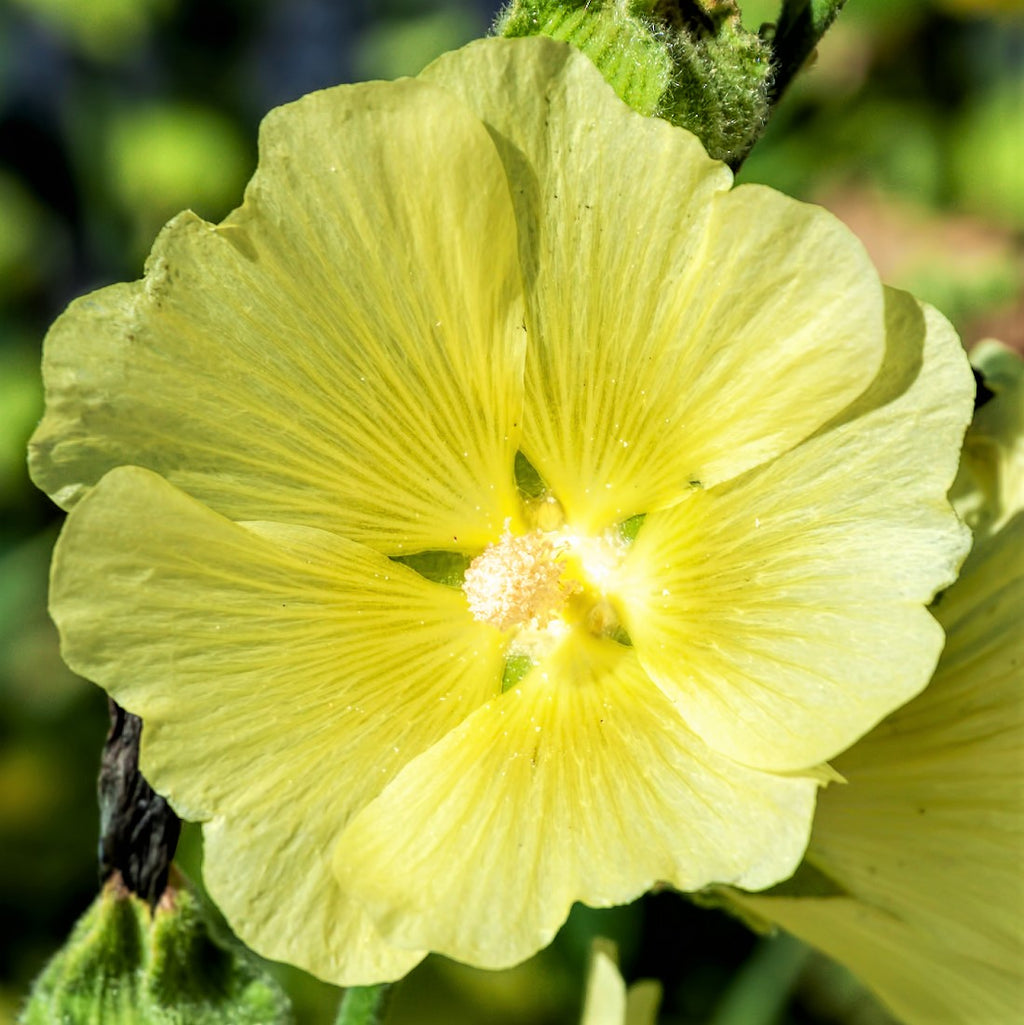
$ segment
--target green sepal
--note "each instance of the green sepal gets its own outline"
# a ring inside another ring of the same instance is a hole
[[[512,654],[507,657],[502,679],[502,693],[506,692],[516,686],[537,664],[527,655],[520,655]]]
[[[513,0],[496,22],[495,33],[507,37],[543,35],[569,43],[586,53],[623,100],[641,114],[659,116],[698,135],[711,156],[737,166],[760,135],[770,113],[769,92],[773,52],[769,41],[743,28],[735,0]]]
[[[69,939],[37,978],[19,1021],[23,1025],[212,1025],[288,1025],[293,1021],[289,1001],[279,986],[250,956],[221,947],[211,938],[199,904],[179,875],[168,887],[154,909],[124,887],[115,874],[74,927]]]
[[[515,0],[500,14],[494,33],[508,38],[541,35],[572,44],[589,56],[619,96],[634,109],[646,116],[658,113],[672,80],[672,60],[664,39],[660,38],[650,14],[653,3],[598,0],[592,3],[581,0]]]
[[[635,540],[646,518],[646,513],[641,513],[628,518],[618,524],[618,529],[620,537],[624,542],[631,543]]]
[[[549,494],[549,489],[540,474],[521,451],[516,451],[514,463],[514,472],[517,488],[524,499],[539,499]]]
[[[392,561],[405,565],[412,569],[428,580],[448,586],[457,588],[462,586],[466,571],[471,561],[471,556],[458,552],[431,550],[404,556],[393,556]]]

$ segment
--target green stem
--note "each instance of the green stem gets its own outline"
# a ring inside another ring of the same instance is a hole
[[[393,987],[392,983],[384,983],[374,986],[350,987],[346,990],[340,1006],[335,1025],[379,1025],[383,1022],[389,1005]]]
[[[813,52],[819,41],[838,15],[847,0],[783,0],[782,8],[772,43],[774,54],[775,73],[769,94],[770,103],[775,106],[794,77]]]
[[[791,936],[782,933],[774,937],[762,940],[750,958],[737,974],[716,1008],[709,1025],[770,1025],[779,1020],[810,953],[809,948]]]

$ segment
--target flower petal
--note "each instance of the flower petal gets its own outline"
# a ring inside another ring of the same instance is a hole
[[[389,552],[482,546],[495,538],[516,503],[512,469],[522,402],[522,299],[514,219],[503,169],[483,125],[450,95],[423,82],[347,86],[314,94],[269,114],[262,127],[260,164],[242,207],[216,228],[187,213],[170,223],[156,244],[143,281],[101,290],[76,302],[56,323],[46,343],[47,414],[33,441],[32,467],[36,482],[68,508],[116,464],[145,465],[234,520],[279,520],[323,528]]]
[[[959,580],[943,596],[935,610],[949,638],[933,682],[918,698],[899,710],[835,762],[850,784],[834,793],[823,809],[814,860],[829,874],[906,921],[913,921],[954,948],[1016,974],[1024,998],[1024,792],[1021,781],[1024,748],[1024,514],[1018,514],[1002,531],[970,557]]]
[[[367,906],[383,935],[396,945],[429,948],[486,968],[513,965],[548,943],[576,900],[600,907],[630,901],[661,879],[688,890],[721,879],[745,879],[747,887],[763,887],[789,874],[801,856],[810,826],[816,783],[808,780],[753,772],[713,753],[688,731],[669,703],[645,676],[629,648],[577,635],[514,689],[472,714],[463,724],[410,764],[346,829],[335,852],[334,867],[345,891]]]
[[[695,480],[709,487],[785,451],[842,409],[870,384],[884,353],[881,285],[858,240],[830,214],[753,185],[726,192],[732,178],[726,166],[710,159],[692,134],[628,110],[584,56],[548,39],[484,40],[440,59],[423,74],[456,93],[491,126],[508,173],[519,224],[528,309],[527,392],[522,449],[556,493],[575,527],[592,529],[680,501]],[[675,197],[670,208],[658,196]]]
[[[930,687],[839,758],[835,765],[850,782],[822,794],[809,852],[812,862],[852,895],[847,900],[786,899],[737,893],[735,902],[782,925],[842,961],[911,1025],[1019,1021],[1024,1013],[1024,793],[1020,781],[1024,746],[1024,632],[1020,631],[1024,599],[1024,514],[1019,514],[993,538],[978,543],[958,580],[935,607],[949,639]]]
[[[760,915],[770,914],[770,920],[842,963],[881,998],[904,1025],[1014,1025],[1021,1020],[1024,998],[1019,985],[1008,984],[1007,976],[965,952],[934,945],[926,935],[911,930],[885,911],[865,903],[841,897],[815,898],[762,898],[754,895],[734,901],[740,909]]]
[[[362,907],[342,894],[331,875],[328,856],[334,837],[332,819],[309,822],[297,830],[285,804],[271,802],[262,814],[239,819],[219,816],[203,824],[203,882],[238,936],[263,956],[298,966],[326,981],[343,986],[372,985],[405,977],[426,955],[427,951],[403,950],[385,942]],[[334,784],[326,782],[321,793],[308,798],[329,801]]]
[[[964,354],[951,327],[933,310],[922,312],[910,296],[889,290],[887,308],[889,355],[875,385],[838,423],[774,462],[646,520],[627,560],[621,592],[623,618],[644,667],[675,703],[692,729],[711,747],[746,764],[773,770],[799,769],[832,757],[926,685],[942,645],[942,632],[923,606],[938,589],[952,581],[969,539],[944,497],[954,474],[959,443],[970,415],[972,384]]]
[[[71,513],[55,554],[51,606],[69,665],[103,685],[118,702],[143,717],[142,766],[149,780],[185,818],[208,820],[207,878],[212,893],[240,936],[263,955],[290,961],[337,982],[368,982],[403,974],[420,955],[387,951],[361,912],[343,896],[326,865],[329,851],[349,817],[379,791],[400,768],[500,690],[503,656],[498,633],[472,620],[460,591],[434,584],[368,548],[310,528],[233,524],[142,468],[120,468],[107,475]]]

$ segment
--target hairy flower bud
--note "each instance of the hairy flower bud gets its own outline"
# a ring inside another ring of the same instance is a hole
[[[124,886],[119,874],[114,875],[75,926],[65,946],[54,956],[36,982],[20,1019],[21,1025],[98,1023],[113,1025],[285,1025],[293,1020],[286,997],[275,981],[244,954],[222,948],[210,936],[196,898],[181,880],[167,887],[154,910]]]
[[[768,118],[772,49],[767,41],[743,28],[735,0],[536,0],[513,0],[497,20],[495,33],[508,37],[543,35],[572,44],[590,57],[622,100],[644,115],[657,115],[698,135],[711,156],[736,166],[759,136]]]

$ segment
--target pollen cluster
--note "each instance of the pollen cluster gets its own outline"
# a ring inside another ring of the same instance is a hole
[[[490,546],[473,561],[466,571],[463,588],[470,610],[476,619],[505,630],[518,626],[545,627],[555,618],[578,585],[563,579],[563,563],[558,560],[558,549],[549,536],[538,529],[519,536],[506,531],[499,542]]]

